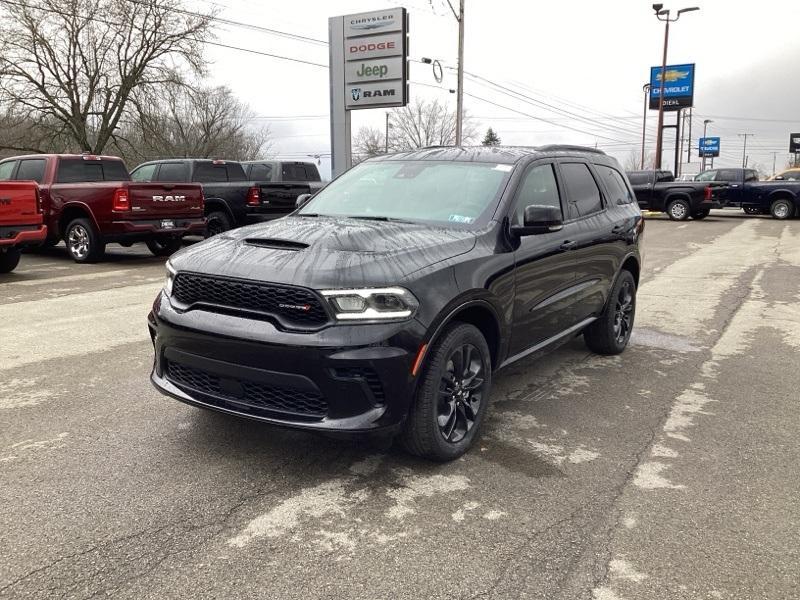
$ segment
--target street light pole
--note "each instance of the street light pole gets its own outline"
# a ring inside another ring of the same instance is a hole
[[[652,5],[658,20],[665,22],[665,30],[660,83],[656,151],[655,168],[660,170],[662,162],[662,156],[664,109],[664,89],[665,85],[668,47],[669,33],[669,27],[671,22],[676,22],[683,13],[699,10],[699,7],[691,7],[678,10],[674,19],[670,18],[670,9],[663,9],[663,4],[659,3]]]
[[[645,156],[646,134],[646,121],[648,109],[648,104],[650,88],[652,86],[648,83],[643,86],[644,98],[643,118],[642,133],[641,161],[639,169],[644,170],[645,166]]]
[[[464,60],[464,14],[465,0],[460,0],[459,11],[457,18],[459,26],[458,43],[458,60],[457,83],[457,104],[456,127],[456,138],[455,142],[456,146],[461,146],[462,142],[463,120],[463,88],[464,70],[463,66]]]
[[[388,154],[389,150],[389,131],[390,125],[389,120],[390,116],[387,110],[385,117],[386,117],[385,130],[385,154]]]
[[[703,122],[704,126],[703,133],[703,139],[707,138],[706,137],[707,131],[707,127],[709,123],[713,123],[713,120],[709,119],[705,119]],[[703,152],[702,161],[701,172],[706,171],[706,157],[705,152]]]

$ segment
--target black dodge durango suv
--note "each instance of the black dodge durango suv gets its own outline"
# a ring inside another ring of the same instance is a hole
[[[617,355],[627,346],[633,325],[644,222],[628,182],[616,160],[601,152],[581,147],[547,146],[534,148],[432,148],[371,159],[348,171],[284,219],[226,232],[177,253],[167,263],[167,279],[148,319],[156,354],[151,379],[160,391],[188,404],[280,425],[330,433],[399,435],[410,452],[436,460],[456,459],[472,445],[486,416],[494,372],[512,362],[552,348],[581,334],[592,351]]]

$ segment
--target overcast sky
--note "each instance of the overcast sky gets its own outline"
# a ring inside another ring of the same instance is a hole
[[[490,125],[506,144],[533,145],[562,142],[596,145],[621,159],[640,148],[643,100],[642,85],[649,80],[649,66],[660,63],[664,25],[655,18],[649,0],[563,0],[559,2],[495,0],[466,0],[465,70],[532,98],[526,101],[468,77],[465,84],[465,106],[483,133]],[[690,0],[684,3],[664,3],[673,10],[698,4],[702,10],[684,15],[670,29],[669,64],[697,63],[692,162],[697,171],[696,145],[704,119],[713,119],[708,134],[721,136],[722,154],[714,166],[740,166],[744,139],[737,134],[749,132],[747,158],[771,173],[774,152],[780,169],[788,160],[788,133],[800,130],[800,4],[795,0],[763,0],[759,4],[737,0]],[[327,65],[327,18],[331,16],[398,6],[408,7],[411,17],[410,58],[433,57],[452,67],[456,65],[457,25],[445,0],[291,0],[205,0],[206,7],[217,9],[224,18],[311,38],[303,41],[231,24],[216,27],[218,43]],[[277,154],[289,157],[330,152],[328,69],[215,46],[207,46],[212,81],[229,86],[260,115],[257,123],[268,124],[273,134]],[[456,98],[446,90],[413,84],[436,85],[428,65],[411,63],[411,97],[437,98],[454,103]],[[384,109],[354,111],[353,132],[363,125],[383,126]],[[654,149],[656,112],[648,112],[648,149]],[[664,161],[672,168],[673,134],[667,132]],[[446,71],[445,88],[455,87],[454,71]],[[323,156],[323,169],[327,171],[330,163]],[[501,108],[473,96],[507,107]]]

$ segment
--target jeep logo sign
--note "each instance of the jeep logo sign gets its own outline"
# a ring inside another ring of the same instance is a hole
[[[399,80],[403,78],[403,66],[402,57],[389,57],[370,60],[366,60],[348,61],[345,66],[345,80],[347,84],[359,84],[369,82],[380,81]]]

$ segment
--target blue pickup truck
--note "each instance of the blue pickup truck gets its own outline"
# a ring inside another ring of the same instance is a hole
[[[727,195],[727,207],[741,207],[747,214],[768,214],[777,219],[787,219],[800,215],[800,181],[785,180],[759,181],[757,172],[751,169],[735,168],[722,168],[704,171],[696,177],[696,181],[720,182],[729,184]]]

